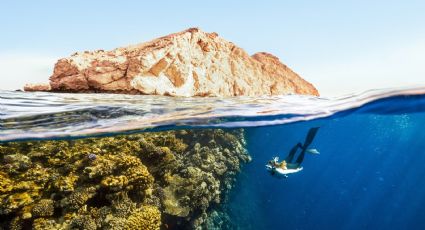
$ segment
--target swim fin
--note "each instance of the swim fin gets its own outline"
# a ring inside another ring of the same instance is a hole
[[[307,149],[309,145],[313,142],[314,138],[318,131],[319,127],[313,127],[315,128],[311,128],[308,133],[305,141],[303,146],[302,147],[303,149]]]
[[[307,149],[306,152],[312,154],[318,155],[321,153],[316,149]]]

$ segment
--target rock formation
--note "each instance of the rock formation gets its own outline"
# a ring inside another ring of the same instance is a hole
[[[27,91],[50,91],[51,89],[51,88],[50,84],[46,83],[37,83],[33,84],[27,84],[24,86],[24,90]]]
[[[179,96],[253,96],[291,94],[301,94],[318,95],[318,92],[313,85],[304,80],[285,65],[281,63],[277,57],[267,53],[259,53],[249,56],[244,50],[221,38],[215,33],[206,33],[196,28],[192,28],[187,30],[133,46],[119,48],[109,51],[100,50],[91,52],[76,53],[70,57],[61,59],[56,63],[53,74],[50,78],[51,91],[84,92],[102,92],[148,94]],[[24,90],[31,91],[48,88],[39,87],[35,88],[28,84]]]

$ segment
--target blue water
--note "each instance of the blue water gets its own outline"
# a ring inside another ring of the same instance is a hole
[[[412,89],[373,91],[365,94],[336,99],[296,97],[220,99],[195,99],[93,95],[88,98],[84,96],[63,94],[28,94],[5,92],[1,93],[0,130],[0,142],[34,139],[57,139],[171,129],[215,127],[228,128],[245,128],[248,150],[253,160],[244,166],[225,206],[235,227],[239,229],[425,229],[425,88]],[[278,156],[283,159],[296,142],[303,142],[310,127],[321,127],[311,146],[319,150],[319,155],[307,154],[303,163],[304,170],[283,179],[272,177],[265,169],[265,163],[273,157]]]
[[[232,219],[243,229],[425,229],[425,131],[425,112],[394,115],[360,114],[356,113],[340,118],[332,118],[280,126],[252,128],[248,129],[248,147],[253,158],[253,162],[246,166],[239,178],[237,187],[233,190],[230,206]],[[320,151],[321,155],[307,155],[303,163],[304,170],[285,179],[277,179],[270,176],[264,169],[265,162],[275,155],[284,158],[292,146],[299,141],[303,141],[309,127],[321,126],[312,146]]]

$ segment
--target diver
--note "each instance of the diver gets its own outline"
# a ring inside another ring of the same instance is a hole
[[[304,156],[306,152],[313,154],[320,154],[317,149],[308,149],[314,138],[319,128],[320,127],[310,128],[305,141],[303,145],[301,143],[297,143],[291,150],[287,157],[283,161],[279,163],[279,157],[275,157],[266,164],[266,169],[274,176],[288,178],[287,174],[296,173],[302,170],[301,163],[303,162]],[[295,162],[293,162],[294,157],[299,148],[301,152]]]

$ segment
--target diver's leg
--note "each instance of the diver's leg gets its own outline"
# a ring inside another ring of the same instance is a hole
[[[294,156],[298,149],[298,148],[302,148],[302,147],[301,143],[297,143],[291,150],[287,157],[285,159],[286,163],[291,163],[292,159],[293,161]]]
[[[306,139],[304,143],[303,148],[307,149],[309,145],[313,142],[314,138],[315,137],[317,132],[319,128],[320,127],[313,127],[315,128],[310,128],[310,129],[307,135]]]
[[[295,163],[296,164],[298,164],[298,168],[300,166],[303,161],[305,155],[306,149],[303,148]]]
[[[287,169],[295,169],[299,168],[300,165],[296,163],[290,163],[286,165]]]
[[[300,166],[303,161],[305,154],[306,151],[309,145],[312,143],[315,136],[319,128],[320,127],[314,127],[316,128],[311,128],[308,133],[305,141],[303,146],[301,148],[302,150],[295,163],[296,164],[298,164],[298,168]]]

